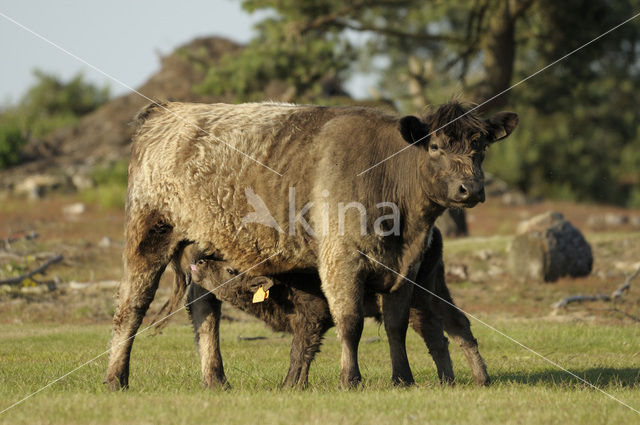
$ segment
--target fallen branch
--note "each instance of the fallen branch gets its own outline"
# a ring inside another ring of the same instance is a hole
[[[607,295],[603,294],[593,295],[584,295],[580,294],[578,295],[574,295],[566,297],[555,303],[551,306],[555,309],[561,308],[566,306],[572,303],[578,303],[594,301],[610,301],[611,298]]]
[[[20,283],[26,279],[28,279],[35,275],[43,272],[51,265],[62,261],[63,257],[62,255],[56,255],[37,268],[25,274],[15,277],[3,280],[0,280],[0,285],[3,284],[11,285]]]
[[[629,290],[630,286],[632,280],[640,274],[640,267],[637,268],[635,272],[628,276],[624,283],[612,293],[611,298],[616,299],[622,296],[625,292]]]
[[[605,294],[589,295],[583,295],[581,294],[568,296],[551,305],[555,309],[565,307],[572,303],[577,303],[597,301],[611,301],[619,298],[624,295],[624,293],[628,291],[632,280],[640,274],[640,266],[638,269],[626,278],[624,283],[613,292],[611,296]]]

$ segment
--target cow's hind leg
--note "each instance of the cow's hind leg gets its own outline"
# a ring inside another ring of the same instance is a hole
[[[204,288],[192,283],[187,293],[187,308],[194,328],[196,347],[200,357],[203,385],[208,388],[221,388],[226,389],[230,387],[225,376],[219,341],[219,330],[222,302]]]
[[[402,285],[402,286],[392,293],[382,295],[382,304],[383,320],[389,343],[392,367],[392,380],[395,385],[413,385],[414,381],[407,357],[406,348],[406,335],[409,317],[409,310],[411,299],[411,295],[413,288],[409,281]]]
[[[485,363],[478,349],[478,344],[470,329],[470,323],[467,317],[455,306],[445,282],[444,277],[444,268],[441,264],[436,271],[435,294],[442,299],[433,296],[433,308],[438,311],[443,320],[444,329],[452,340],[458,344],[462,350],[471,368],[473,377],[476,384],[485,386],[490,384],[490,379],[488,375]]]
[[[156,213],[135,214],[129,210],[127,226],[125,230],[124,277],[118,288],[118,303],[115,315],[111,350],[105,381],[110,389],[128,388],[130,354],[134,337],[155,294],[161,276],[172,257],[179,244],[172,226]]]

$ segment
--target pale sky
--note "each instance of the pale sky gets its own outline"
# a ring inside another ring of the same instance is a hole
[[[198,36],[219,35],[241,42],[247,42],[253,35],[252,26],[265,15],[250,15],[241,9],[239,0],[191,0],[179,3],[171,0],[113,0],[105,1],[55,0],[0,0],[0,13],[13,19],[135,89],[159,68],[158,53],[165,54]],[[33,82],[32,70],[36,68],[55,73],[66,80],[82,70],[88,80],[101,84],[108,82],[112,95],[124,94],[128,90],[70,56],[53,47],[0,15],[0,105],[18,99]],[[351,92],[366,94],[366,87],[359,88],[357,83],[347,85]]]

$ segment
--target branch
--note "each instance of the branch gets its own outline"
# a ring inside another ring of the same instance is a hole
[[[57,255],[47,261],[42,265],[31,271],[23,275],[3,280],[0,280],[0,284],[9,284],[7,285],[17,284],[21,283],[23,280],[28,279],[37,274],[41,273],[51,265],[59,262],[63,259],[63,255]]]
[[[337,20],[332,24],[339,27],[351,29],[356,31],[365,32],[369,31],[400,38],[408,38],[416,40],[429,41],[442,41],[462,44],[466,41],[460,38],[448,35],[425,33],[427,32],[407,32],[392,28],[374,26],[361,24],[357,25],[344,21],[339,21]]]
[[[640,274],[640,266],[636,271],[629,276],[627,278],[623,284],[612,293],[611,298],[616,299],[621,297],[625,292],[629,290],[630,286],[632,280]]]
[[[596,301],[611,301],[621,297],[630,287],[631,281],[640,274],[640,267],[627,277],[624,283],[613,292],[611,296],[605,294],[591,295],[571,295],[560,300],[551,306],[555,309],[565,307],[569,304]]]
[[[512,22],[513,21],[515,21],[521,17],[533,4],[537,0],[524,0],[519,4],[511,15]]]
[[[370,8],[374,6],[389,6],[398,7],[404,5],[409,6],[414,3],[413,1],[400,2],[392,0],[382,0],[378,1],[357,1],[332,13],[321,16],[297,29],[301,35],[312,30],[330,27],[335,27],[345,29],[350,29],[361,32],[374,32],[400,38],[409,38],[417,40],[430,41],[445,41],[463,44],[464,40],[456,37],[445,35],[425,33],[408,32],[397,29],[364,24],[354,24],[347,21],[349,15],[364,8]]]
[[[607,295],[603,294],[593,295],[585,295],[579,294],[581,295],[574,295],[566,297],[557,302],[552,305],[553,308],[556,309],[563,307],[565,307],[569,304],[578,302],[579,303],[591,301],[610,301],[611,298]]]

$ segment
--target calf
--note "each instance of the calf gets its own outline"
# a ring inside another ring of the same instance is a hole
[[[187,277],[192,282],[187,292],[187,305],[194,328],[197,346],[201,359],[203,382],[205,386],[227,385],[219,345],[219,323],[222,300],[264,321],[274,330],[293,334],[289,370],[283,383],[284,387],[307,386],[309,366],[320,347],[325,331],[334,326],[327,301],[320,288],[320,280],[317,273],[290,273],[271,276],[250,277],[238,274],[227,261],[196,254]],[[423,338],[436,365],[440,382],[452,382],[454,378],[447,340],[443,333],[443,328],[461,347],[472,369],[474,379],[478,385],[487,385],[489,381],[484,362],[478,351],[477,342],[471,333],[469,321],[454,305],[444,280],[444,267],[442,261],[442,242],[440,232],[434,228],[432,241],[425,255],[426,260],[418,272],[417,284],[424,289],[417,289],[413,292],[410,314],[410,326]],[[373,293],[364,293],[364,315],[380,320],[381,314],[377,295]],[[257,303],[253,302],[254,293],[261,287],[269,292],[268,299]],[[436,294],[432,296],[427,290]]]

